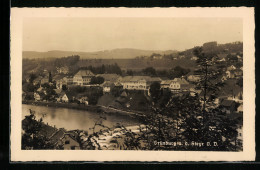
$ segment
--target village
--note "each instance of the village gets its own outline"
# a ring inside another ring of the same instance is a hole
[[[72,75],[68,66],[57,67],[55,72],[44,69],[42,75],[30,74],[24,78],[22,97],[23,102],[40,103],[53,103],[76,104],[82,107],[97,106],[101,106],[103,111],[112,112],[116,110],[128,113],[133,112],[138,112],[143,113],[148,112],[153,101],[154,91],[160,91],[161,95],[169,94],[172,96],[184,96],[182,95],[197,96],[200,98],[201,106],[203,106],[203,99],[212,97],[212,93],[205,94],[203,89],[197,88],[197,84],[203,79],[204,75],[196,72],[196,70],[190,70],[171,79],[165,76],[160,76],[153,74],[133,74],[127,71],[125,75],[113,73],[94,74],[90,69],[80,68]],[[239,146],[242,146],[242,132],[243,128],[242,124],[243,110],[243,53],[229,53],[224,54],[218,54],[211,59],[212,68],[220,74],[212,81],[215,85],[220,83],[224,85],[219,87],[219,91],[214,95],[218,97],[212,99],[214,104],[208,107],[220,108],[229,117],[241,120],[237,126]],[[58,129],[46,126],[46,132],[49,139],[55,141],[57,147],[59,142],[63,143],[63,149],[79,149],[84,148],[75,137],[86,142],[87,138],[84,131],[74,133],[74,131],[67,131],[64,129]],[[199,57],[193,56],[188,59],[196,62]],[[158,55],[153,55],[153,60],[162,60]],[[204,49],[211,48],[212,43],[206,44]],[[187,57],[182,53],[177,60]],[[211,129],[216,129],[216,126],[210,126]],[[135,131],[140,131],[136,126]],[[119,128],[121,132],[125,130]],[[147,71],[152,68],[146,68]],[[111,131],[106,132],[111,134]],[[114,134],[109,135],[113,137]]]

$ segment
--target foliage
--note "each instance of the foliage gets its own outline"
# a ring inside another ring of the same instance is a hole
[[[94,67],[91,65],[86,67],[82,67],[79,69],[85,69],[89,70],[95,74],[102,74],[106,73],[111,74],[115,74],[122,75],[122,71],[120,67],[119,67],[117,63],[113,63],[115,64],[108,65],[104,65],[104,64],[101,66]]]
[[[169,71],[169,75],[168,76],[170,79],[179,78],[182,76],[184,76],[190,72],[190,69],[186,69],[181,67],[182,66],[177,66],[175,67],[170,70]]]
[[[148,67],[142,70],[142,71],[145,75],[154,76],[156,75],[156,70],[152,67]]]
[[[40,133],[41,130],[43,125],[42,120],[42,118],[38,120],[36,120],[35,113],[34,111],[30,110],[30,115],[26,116],[24,120],[22,122],[22,127],[23,131],[22,138],[22,149],[54,149],[54,144],[45,136]]]
[[[91,78],[90,84],[100,84],[104,83],[104,78],[99,76],[95,77],[95,76]]]
[[[157,103],[157,102],[161,96],[162,95],[161,90],[160,83],[158,82],[154,82],[150,85],[150,89],[149,89],[153,102]]]
[[[133,71],[131,70],[127,70],[126,74],[130,76],[133,76]]]

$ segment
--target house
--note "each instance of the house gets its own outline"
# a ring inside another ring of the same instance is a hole
[[[41,101],[43,98],[43,93],[39,92],[34,92],[34,97],[35,101]]]
[[[228,67],[227,68],[228,71],[235,70],[237,68],[233,65],[232,65]]]
[[[161,79],[157,77],[143,76],[126,76],[124,77],[123,77],[120,83],[123,85],[123,89],[134,90],[149,90],[149,88],[151,84],[151,83],[155,82],[159,82],[160,84],[161,80]]]
[[[49,83],[49,77],[45,77],[41,79],[40,84],[42,85],[48,83]]]
[[[126,92],[127,91],[123,91],[120,96],[121,97],[127,97],[128,96]]]
[[[239,113],[243,113],[243,104],[240,104],[237,109],[238,114]]]
[[[83,104],[88,105],[89,101],[89,100],[86,93],[79,93],[81,94],[77,94],[75,98],[79,103]]]
[[[73,83],[73,76],[65,76],[63,79],[65,85],[72,85]]]
[[[66,132],[65,129],[59,129],[54,135],[50,137],[50,141],[54,144],[57,149],[59,149],[61,148],[65,150],[78,150],[80,149],[80,145],[78,141],[76,139],[77,136],[74,133],[70,132]]]
[[[163,80],[163,82],[162,80],[160,84],[162,89],[165,89],[170,88],[170,83],[171,85],[172,80]]]
[[[116,74],[97,74],[96,77],[103,77],[104,78],[104,82],[117,82],[118,80],[121,76],[120,76]]]
[[[74,75],[73,80],[73,84],[82,86],[84,85],[88,85],[90,83],[91,79],[91,78],[95,76],[90,70],[80,70]]]
[[[188,81],[193,82],[198,82],[200,79],[200,75],[189,75],[187,78]]]
[[[65,77],[62,75],[55,75],[53,78],[53,80],[56,84],[56,88],[58,89],[62,89],[62,86],[65,85],[66,85],[66,83],[63,78]]]
[[[235,78],[234,70],[230,70],[226,71],[226,77],[229,78]]]
[[[225,74],[223,77],[222,75],[221,81],[223,82],[227,80],[227,76]]]
[[[25,82],[29,83],[30,81],[30,75],[26,75],[24,76],[23,74],[23,80],[25,80]]]
[[[115,84],[109,81],[105,82],[102,84],[103,89],[103,93],[110,93],[111,89],[115,86]]]
[[[38,94],[39,93],[42,93],[46,95],[47,93],[46,89],[41,86],[36,90]]]
[[[190,87],[189,83],[183,78],[176,78],[171,82],[170,86],[170,90],[173,92],[188,91]]]
[[[224,58],[217,60],[220,62],[225,62],[227,60]]]
[[[193,56],[192,55],[191,60],[197,60],[199,58],[195,56]]]
[[[57,100],[59,102],[63,102],[67,103],[73,101],[75,98],[76,97],[69,92],[61,92],[58,97]]]
[[[239,69],[235,69],[234,71],[235,77],[242,77],[243,75],[243,71]]]
[[[54,90],[57,95],[61,95],[60,94],[62,91],[62,89],[54,89]]]
[[[33,84],[34,86],[42,83],[41,82],[41,81],[43,77],[39,76],[37,78],[33,80]]]
[[[68,74],[69,73],[69,69],[66,65],[65,67],[57,67],[56,69],[58,73],[64,74]]]
[[[190,93],[191,96],[200,95],[202,91],[203,90],[197,90],[193,87],[192,87],[189,89]]]
[[[233,113],[236,109],[236,102],[232,100],[228,100],[226,99],[221,102],[220,107],[222,110],[222,111],[227,113],[228,114]]]

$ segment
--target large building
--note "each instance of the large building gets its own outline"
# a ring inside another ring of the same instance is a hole
[[[173,92],[188,91],[190,88],[190,84],[183,78],[175,78],[175,79],[171,81],[170,86],[170,90]]]
[[[160,84],[161,80],[159,77],[142,76],[125,76],[127,77],[123,77],[120,83],[123,85],[123,89],[134,90],[148,90],[150,86],[150,84],[154,82],[159,82]]]
[[[73,84],[76,85],[88,85],[90,83],[91,79],[91,78],[95,76],[90,70],[80,70],[74,75],[73,80]]]

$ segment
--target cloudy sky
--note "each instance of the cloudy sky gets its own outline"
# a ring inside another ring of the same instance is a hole
[[[206,42],[212,41],[216,41],[219,43],[225,43],[243,40],[242,20],[237,18],[28,18],[24,20],[23,27],[23,51],[48,51],[53,50],[76,51],[80,51],[84,52],[93,51],[107,50],[119,48],[130,48],[150,50],[182,50],[191,48],[195,46],[199,46]]]

